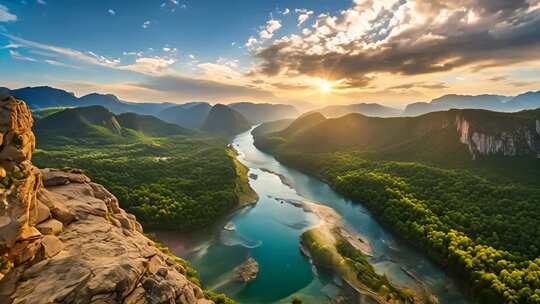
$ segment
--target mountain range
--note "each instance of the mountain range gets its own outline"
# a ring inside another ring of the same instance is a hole
[[[453,109],[446,111],[434,112],[415,117],[400,117],[388,118],[370,117],[357,113],[329,119],[318,113],[313,113],[300,117],[279,131],[272,130],[264,135],[256,136],[256,144],[263,149],[277,149],[310,152],[330,152],[350,150],[371,154],[375,154],[379,157],[392,156],[391,159],[403,159],[433,161],[439,159],[451,159],[470,160],[492,155],[509,156],[526,156],[536,158],[540,153],[540,109],[523,111],[514,113],[505,113],[474,109]]]
[[[328,106],[311,112],[318,112],[329,118],[335,117],[339,117],[347,114],[354,113],[360,113],[368,116],[383,117],[388,117],[399,116],[403,112],[399,109],[389,107],[376,103],[357,103],[359,104],[341,105],[334,105]]]
[[[164,122],[154,116],[131,113],[114,114],[103,106],[89,106],[85,107],[70,108],[54,113],[36,121],[34,128],[38,139],[38,143],[55,143],[59,141],[75,143],[79,141],[91,142],[100,144],[117,142],[147,136],[155,136],[186,135],[194,132],[176,125]]]
[[[445,95],[435,99],[430,102],[418,102],[407,105],[403,112],[403,116],[415,116],[436,111],[442,111],[452,109],[481,109],[506,112],[514,112],[523,110],[540,108],[540,91],[535,92],[528,92],[515,96],[487,95],[489,94],[479,95],[454,95],[456,94]]]
[[[0,88],[0,92],[7,93],[26,101],[29,107],[34,110],[63,107],[75,107],[99,105],[116,114],[131,112],[146,115],[153,115],[167,122],[176,124],[185,128],[198,129],[203,126],[212,107],[209,103],[201,101],[178,104],[166,102],[160,103],[145,103],[124,101],[113,95],[93,93],[78,98],[72,93],[59,89],[46,86],[40,87],[29,87],[12,90],[5,88]],[[332,105],[309,112],[318,112],[329,118],[337,117],[352,113],[359,113],[367,116],[380,117],[415,116],[437,111],[443,111],[453,109],[481,109],[505,112],[513,112],[540,107],[540,91],[535,92],[528,92],[514,96],[490,95],[459,95],[453,94],[445,95],[427,102],[418,102],[409,104],[402,110],[375,103],[360,103],[345,105]],[[259,124],[265,122],[298,117],[300,113],[294,106],[283,104],[275,104],[240,102],[226,105],[242,115],[252,124]]]
[[[361,103],[345,105],[333,105],[311,111],[312,112],[318,112],[329,118],[337,117],[352,113],[359,113],[367,116],[380,117],[415,116],[437,111],[444,111],[452,109],[480,109],[505,112],[515,112],[523,110],[540,108],[540,91],[535,92],[528,92],[515,96],[490,95],[486,94],[482,95],[461,95],[451,94],[442,96],[434,99],[429,102],[419,102],[408,104],[404,110],[389,107],[376,103]]]
[[[183,104],[178,104],[166,102],[158,103],[129,102],[121,100],[114,95],[93,93],[78,98],[72,93],[59,89],[46,86],[39,87],[28,87],[12,90],[5,88],[0,88],[1,92],[7,93],[25,101],[34,112],[52,108],[63,108],[97,106],[105,107],[114,114],[120,114],[130,112],[145,115],[152,115],[170,123],[176,124],[182,127],[193,129],[200,129],[206,121],[212,107],[208,102],[191,102]],[[279,119],[298,117],[299,113],[295,106],[281,104],[277,104],[241,102],[227,105],[232,109],[241,114],[251,125]]]

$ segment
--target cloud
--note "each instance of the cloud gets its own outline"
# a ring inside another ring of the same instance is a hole
[[[45,5],[48,3],[46,1],[42,0],[36,0],[37,3],[41,5]]]
[[[56,66],[65,67],[69,68],[80,69],[80,67],[72,65],[71,65],[61,62],[54,60],[46,59],[48,60],[44,60],[45,63]]]
[[[161,57],[157,56],[151,57],[142,57],[145,55],[141,52],[124,52],[123,55],[132,55],[137,56],[134,62],[127,64],[123,64],[120,59],[102,56],[90,51],[84,52],[76,50],[49,45],[27,40],[7,34],[1,34],[14,41],[19,48],[23,47],[33,50],[39,50],[58,55],[78,62],[120,70],[124,70],[153,75],[169,72],[168,68],[176,63],[176,59],[168,57]]]
[[[500,76],[495,76],[488,79],[490,81],[497,82],[504,81],[508,80],[508,76],[504,75],[498,75]]]
[[[119,59],[110,59],[103,56],[99,56],[92,52],[83,52],[71,49],[54,46],[32,41],[27,40],[8,34],[3,33],[3,35],[14,41],[19,47],[23,47],[31,49],[36,49],[53,53],[86,63],[96,65],[108,67],[113,67],[119,64]]]
[[[449,87],[444,83],[442,82],[425,83],[427,82],[410,82],[412,83],[407,83],[390,87],[386,89],[389,90],[405,90],[418,88],[436,90],[445,89]]]
[[[305,90],[311,88],[310,86],[296,83],[294,84],[278,82],[270,84],[274,87],[281,90]]]
[[[281,12],[283,16],[284,15],[288,15],[290,13],[290,9],[289,8],[285,8],[284,11]]]
[[[279,20],[271,19],[272,20],[268,20],[266,24],[259,33],[259,37],[263,40],[271,39],[276,31],[280,29],[282,26],[281,22]]]
[[[18,52],[14,50],[9,50],[9,52],[12,58],[18,60],[25,61],[36,62],[37,60],[33,58],[22,55]]]
[[[177,54],[176,53],[178,52],[177,48],[165,47],[161,49],[163,50],[163,51],[167,53]]]
[[[245,46],[249,49],[254,47],[258,42],[258,41],[255,37],[251,36],[245,44]]]
[[[158,77],[150,77],[145,81],[133,85],[133,86],[177,95],[183,99],[203,99],[210,100],[233,99],[238,100],[244,98],[267,99],[275,98],[272,93],[257,88],[240,85],[235,85],[209,80],[185,77],[177,76],[160,76]]]
[[[321,14],[316,19],[312,28],[301,35],[292,34],[273,41],[270,45],[255,50],[254,54],[259,61],[257,72],[268,76],[283,75],[303,75],[329,78],[335,80],[344,79],[349,80],[360,79],[369,75],[374,79],[380,74],[414,75],[449,71],[457,68],[468,67],[478,70],[540,59],[540,36],[537,31],[540,26],[540,5],[533,6],[531,0],[390,0],[384,1],[354,0],[352,7],[336,15]],[[308,12],[298,9],[300,15]]]
[[[119,69],[132,71],[141,73],[146,74],[157,75],[167,71],[169,67],[176,63],[176,60],[169,58],[169,59],[157,57],[144,57],[140,58],[137,58],[134,63],[116,67]]]
[[[529,81],[514,81],[509,83],[511,86],[519,88],[527,86],[536,84],[535,82]]]
[[[124,51],[123,54],[125,56],[133,56],[140,57],[144,56],[144,53],[140,51],[138,52],[131,51],[127,52],[129,51]]]
[[[111,9],[108,9],[108,13],[113,16],[117,15],[116,14],[115,10]]]
[[[146,21],[142,24],[142,28],[146,29],[147,28],[151,25],[151,21],[148,20]]]
[[[21,45],[12,43],[10,43],[6,45],[1,48],[2,49],[16,49],[21,47]]]
[[[17,16],[9,12],[9,9],[5,6],[1,4],[0,5],[0,22],[10,22],[17,21]]]
[[[299,14],[298,17],[298,26],[300,26],[310,18],[310,16],[315,12],[305,9],[295,9],[295,12]]]

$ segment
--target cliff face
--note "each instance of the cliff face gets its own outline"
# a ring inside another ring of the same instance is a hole
[[[498,154],[506,156],[529,155],[536,155],[540,158],[540,120],[535,120],[536,126],[530,128],[525,125],[519,127],[506,130],[501,130],[487,133],[479,130],[479,128],[475,128],[475,124],[471,122],[462,116],[456,116],[455,125],[460,137],[460,142],[468,146],[469,151],[474,159],[480,155],[491,155]]]
[[[9,96],[0,102],[0,196],[0,303],[168,303],[197,304],[214,303],[204,298],[201,288],[187,279],[185,268],[163,253],[142,232],[142,228],[133,215],[127,213],[119,207],[117,199],[102,186],[91,182],[89,178],[75,170],[38,169],[32,165],[31,160],[35,139],[31,130],[32,118],[25,104]]]

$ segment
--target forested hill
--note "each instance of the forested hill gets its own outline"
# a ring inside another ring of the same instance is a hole
[[[125,141],[135,137],[154,136],[185,135],[190,134],[193,132],[176,125],[164,122],[152,116],[140,115],[132,113],[124,113],[117,116],[102,106],[91,106],[89,107],[70,108],[52,114],[36,121],[35,129],[38,139],[38,144],[44,145],[54,141],[56,145],[59,141],[78,142],[112,143]]]
[[[230,136],[249,130],[251,126],[250,122],[241,114],[237,111],[225,105],[219,104],[213,106],[208,115],[201,129],[207,132],[215,134]]]
[[[104,185],[119,198],[123,208],[136,215],[144,226],[186,231],[207,227],[242,203],[251,202],[256,199],[249,187],[246,174],[227,147],[228,142],[222,138],[188,130],[177,125],[164,122],[154,117],[128,113],[117,115],[100,106],[65,109],[37,120],[35,127],[38,151],[34,154],[34,162],[40,166],[59,168],[69,167],[81,169],[94,180]]]
[[[433,113],[414,118],[371,118],[356,114],[336,119],[321,119],[316,116],[306,121],[312,125],[303,129],[301,118],[277,131],[276,125],[263,125],[253,131],[256,146],[272,153],[282,162],[327,181],[334,189],[357,202],[364,204],[378,219],[402,237],[427,253],[438,263],[467,284],[480,303],[540,303],[540,183],[540,161],[537,157],[540,131],[540,110],[532,110],[512,114],[475,110],[452,110]]]
[[[339,117],[348,114],[353,113],[357,113],[362,114],[367,116],[382,117],[391,117],[400,116],[402,113],[402,111],[398,109],[385,106],[381,104],[373,103],[357,103],[359,104],[341,105],[331,105],[315,111],[320,113],[328,117]]]
[[[432,160],[448,157],[448,153],[452,153],[451,157],[468,159],[491,155],[536,157],[540,150],[540,110],[532,110],[513,113],[502,113],[483,110],[448,110],[450,111],[435,112],[416,117],[379,118],[366,116],[359,114],[350,114],[339,118],[327,119],[317,113],[306,115],[292,122],[287,128],[258,139],[258,145],[268,148],[279,145],[288,148],[304,151],[327,152],[345,150],[352,150],[366,152],[373,152],[398,157],[401,153],[413,158]]]
[[[295,118],[300,114],[296,108],[292,105],[280,104],[258,103],[242,102],[230,104],[228,106],[242,114],[245,117],[253,124],[258,124],[264,122],[279,120],[289,118]]]

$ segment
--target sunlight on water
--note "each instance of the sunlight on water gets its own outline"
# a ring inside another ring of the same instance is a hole
[[[257,178],[250,178],[250,184],[260,197],[257,205],[243,209],[221,223],[212,230],[195,236],[177,238],[169,233],[158,234],[176,253],[188,259],[199,272],[204,285],[214,290],[226,293],[241,303],[286,303],[292,295],[299,295],[308,303],[325,303],[339,293],[339,280],[329,273],[318,272],[299,251],[299,237],[303,232],[316,224],[318,220],[316,216],[292,205],[283,202],[283,200],[309,200],[332,207],[340,214],[349,226],[371,244],[373,251],[371,260],[377,272],[386,274],[394,283],[421,291],[427,289],[434,293],[441,303],[468,303],[467,299],[444,273],[424,256],[400,240],[395,238],[376,222],[362,205],[353,203],[335,192],[319,180],[282,165],[271,156],[255,149],[250,131],[237,136],[232,144],[239,154],[238,159],[250,169],[249,174]],[[245,261],[250,256],[259,263],[260,271],[256,279],[246,285],[234,282],[232,273],[234,269]],[[222,229],[226,224],[230,229]]]

